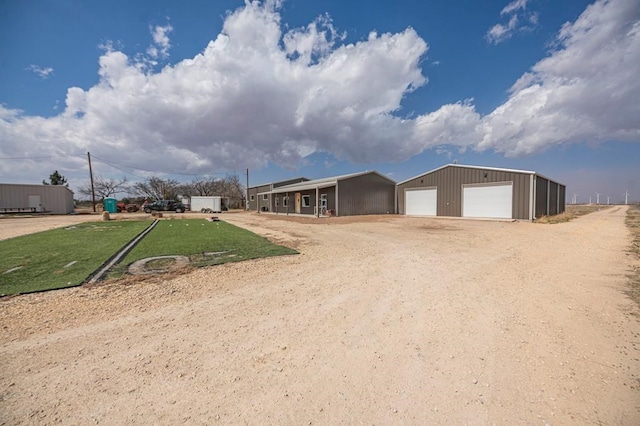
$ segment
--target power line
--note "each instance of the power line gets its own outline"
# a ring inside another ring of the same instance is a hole
[[[133,176],[140,179],[145,179],[144,177],[140,176],[137,175],[131,172],[126,170],[115,164],[107,160],[105,160],[99,157],[94,154],[93,158],[97,159],[108,165],[117,169]]]
[[[52,156],[48,156],[26,157],[0,157],[0,160],[29,160],[48,159],[60,158],[75,157],[84,157],[84,154],[80,155],[76,154],[68,154],[70,155]]]
[[[134,167],[126,165],[118,165],[112,162],[99,157],[92,153],[92,158],[96,159],[112,167],[139,179],[147,179],[144,177],[138,175],[129,170],[138,170],[151,173],[161,173],[156,170],[147,169],[139,167]],[[86,154],[72,154],[53,156],[41,156],[19,157],[0,157],[0,160],[41,160],[45,159],[68,158],[75,157],[84,159]],[[178,172],[166,173],[171,175],[197,177],[198,176],[224,176],[232,174],[238,175],[241,173],[237,170],[229,170],[231,171],[207,173],[180,173]]]
[[[145,177],[139,176],[132,172],[124,169],[121,167],[125,167],[132,170],[139,170],[151,173],[158,173],[158,171],[156,170],[145,169],[140,167],[134,167],[126,165],[117,165],[109,161],[92,154],[92,158],[97,159],[117,169],[136,177],[140,179],[145,179]],[[240,173],[236,170],[231,171],[210,173],[183,173],[173,172],[168,174],[180,176],[189,176],[193,177],[198,176],[221,175],[238,174]]]

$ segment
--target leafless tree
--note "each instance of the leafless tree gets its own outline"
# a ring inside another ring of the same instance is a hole
[[[242,203],[244,199],[244,188],[238,175],[236,174],[231,174],[221,178],[195,178],[191,183],[180,185],[179,190],[183,196],[221,196],[229,199],[230,207],[235,208],[242,207]]]
[[[118,180],[110,178],[111,179],[104,179],[99,176],[94,179],[94,188],[96,196],[100,199],[105,199],[103,198],[114,196],[119,193],[128,192],[129,188],[128,181],[126,177],[122,179]],[[84,195],[91,196],[91,182],[87,182],[86,184],[78,188],[78,192]]]
[[[216,181],[217,186],[216,187],[217,195],[224,197],[229,199],[229,208],[238,208],[242,207],[244,198],[244,188],[238,175],[236,174],[231,174],[222,179]]]
[[[152,177],[140,182],[136,182],[130,187],[130,191],[138,196],[143,197],[149,200],[176,199],[178,195],[180,184],[178,181],[171,179],[161,179],[157,177]]]

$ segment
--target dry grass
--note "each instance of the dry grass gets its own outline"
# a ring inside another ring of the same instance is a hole
[[[636,204],[630,206],[627,213],[625,222],[631,233],[632,237],[632,243],[629,251],[635,259],[633,270],[629,275],[629,289],[627,293],[631,299],[635,301],[640,307],[640,205]]]
[[[612,207],[614,206],[602,205],[585,204],[583,205],[567,205],[565,212],[558,215],[550,216],[542,216],[535,221],[536,223],[549,224],[564,223],[581,216]]]

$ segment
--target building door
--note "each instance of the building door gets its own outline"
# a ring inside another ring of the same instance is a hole
[[[35,209],[36,212],[42,212],[41,195],[28,195],[28,203],[29,203],[28,207],[32,209]]]
[[[462,217],[488,218],[512,218],[513,195],[512,182],[503,182],[501,183],[469,185],[463,185]]]
[[[295,193],[295,213],[301,213],[301,195],[298,191],[298,193]]]
[[[431,216],[437,216],[437,190],[435,187],[430,189],[407,189],[405,192],[405,215]]]

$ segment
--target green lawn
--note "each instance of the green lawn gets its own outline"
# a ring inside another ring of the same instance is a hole
[[[130,264],[137,260],[155,256],[172,255],[181,255],[189,257],[192,266],[200,267],[257,258],[282,255],[297,254],[295,250],[274,244],[268,240],[251,232],[222,221],[216,222],[209,222],[203,219],[183,219],[179,220],[163,220],[135,247],[111,273],[109,277],[117,277],[122,275]]]
[[[99,267],[137,235],[150,225],[151,221],[111,221],[86,223],[11,239],[0,242],[0,294],[13,294],[68,287],[81,284]],[[270,256],[297,254],[295,250],[271,243],[267,239],[225,222],[209,222],[203,219],[182,219],[178,220],[161,220],[122,261],[110,271],[109,278],[122,277],[131,263],[144,258],[167,255],[180,255],[189,257],[192,266],[198,267]]]
[[[78,224],[74,226],[47,231],[6,240],[0,242],[0,294],[10,294],[23,293],[74,286],[81,284],[86,278],[128,242],[150,225],[151,221],[109,221]]]

